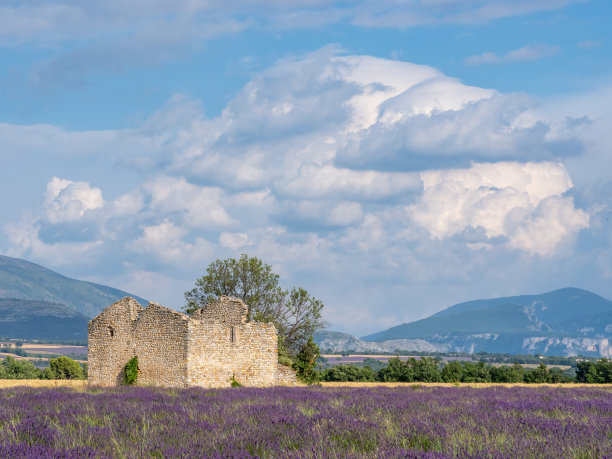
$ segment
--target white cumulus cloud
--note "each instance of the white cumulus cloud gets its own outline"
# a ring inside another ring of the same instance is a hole
[[[504,237],[508,247],[520,249],[533,254],[550,255],[566,237],[573,235],[581,229],[588,227],[589,217],[585,211],[575,208],[573,200],[562,195],[572,187],[572,182],[564,166],[559,163],[513,163],[501,162],[474,164],[468,169],[423,172],[421,176],[424,186],[423,194],[418,203],[407,207],[407,211],[414,222],[426,228],[434,238],[443,239],[457,235],[468,229],[482,229],[485,239]]]
[[[188,227],[208,228],[222,227],[231,224],[232,220],[221,203],[223,192],[219,187],[201,187],[189,183],[183,178],[160,176],[146,182],[144,187],[151,197],[150,207],[166,215],[174,214],[180,217]]]
[[[213,245],[206,240],[201,238],[196,238],[195,243],[187,243],[182,238],[189,233],[186,230],[178,227],[172,222],[165,220],[162,223],[145,227],[142,230],[142,235],[129,244],[130,248],[137,252],[149,254],[153,257],[168,263],[180,263],[188,261],[199,260],[208,258],[213,252]]]
[[[250,245],[249,240],[248,234],[244,233],[238,233],[222,232],[219,237],[219,242],[222,247],[228,248],[232,250],[236,250],[243,247]]]
[[[53,177],[46,187],[45,200],[46,212],[48,221],[52,223],[56,223],[76,221],[82,218],[87,211],[98,209],[104,206],[104,200],[102,196],[102,191],[98,188],[92,187],[86,182],[76,182],[69,180]]]

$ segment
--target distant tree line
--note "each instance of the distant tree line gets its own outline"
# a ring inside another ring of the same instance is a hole
[[[466,360],[478,361],[482,361],[486,363],[499,363],[511,365],[515,363],[526,364],[537,364],[544,363],[548,365],[567,365],[576,368],[578,362],[583,361],[591,361],[595,362],[600,358],[580,355],[572,356],[548,356],[536,354],[519,354],[479,352],[474,354],[463,352],[432,352],[418,351],[418,357],[430,357],[437,358],[460,357]],[[357,351],[353,350],[337,352],[332,349],[322,349],[321,354],[338,354],[344,356],[348,356],[356,354],[362,355],[383,356],[394,356],[405,355],[406,350],[396,350],[392,352],[366,351]]]
[[[47,380],[64,379],[87,379],[88,368],[86,363],[82,364],[65,356],[50,359],[48,367],[43,369],[37,368],[30,360],[18,360],[12,357],[8,356],[0,362],[0,379],[43,379]]]
[[[445,364],[439,360],[431,357],[423,357],[419,359],[411,358],[407,360],[402,360],[398,358],[391,358],[386,366],[378,370],[374,370],[368,366],[359,366],[351,364],[334,366],[320,371],[319,377],[320,381],[357,382],[425,382],[472,383],[476,382],[509,383],[612,383],[612,361],[602,359],[596,362],[579,362],[574,376],[570,373],[555,367],[548,368],[544,362],[534,369],[526,369],[518,363],[512,365],[496,366],[480,361],[476,362],[466,361],[452,361]]]

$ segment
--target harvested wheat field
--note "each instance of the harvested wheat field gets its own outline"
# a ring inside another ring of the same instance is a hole
[[[30,380],[6,379],[8,380],[0,380],[0,389],[21,386],[26,386],[40,388],[69,387],[77,390],[84,390],[87,386],[87,380],[40,380],[36,379]]]
[[[612,389],[612,385],[608,384],[557,384],[545,383],[537,384],[515,383],[438,383],[416,382],[323,382],[319,385],[323,387],[356,387],[369,388],[384,387],[388,388],[395,387],[471,387],[476,388],[499,387],[552,387],[575,388],[582,387],[605,388]],[[87,388],[87,380],[36,380],[0,380],[0,389],[19,386],[25,386],[42,388],[63,387],[70,387],[78,390]]]
[[[361,387],[365,388],[386,387],[472,387],[476,388],[499,387],[555,387],[572,388],[585,387],[612,388],[612,384],[591,384],[569,383],[478,383],[452,383],[434,382],[430,383],[426,382],[321,382],[322,387]]]

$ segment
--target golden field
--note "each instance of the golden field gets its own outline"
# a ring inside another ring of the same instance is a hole
[[[518,386],[527,387],[564,387],[568,388],[587,387],[596,387],[612,389],[612,384],[537,384],[515,383],[441,383],[409,382],[405,383],[397,382],[322,382],[321,387],[429,387],[464,387],[483,388],[496,386],[503,387],[514,387]],[[38,387],[42,388],[47,387],[70,387],[77,390],[84,390],[87,386],[87,380],[0,380],[0,389],[5,388],[20,386]]]
[[[570,388],[581,387],[600,387],[612,389],[612,384],[586,384],[568,383],[564,384],[542,383],[538,384],[516,383],[444,383],[440,382],[436,383],[418,382],[321,382],[322,387],[377,387],[377,386],[392,387],[469,387],[481,388],[498,386],[499,387],[515,387],[519,386],[526,387],[566,387]]]
[[[41,388],[64,387],[70,387],[77,390],[84,390],[87,386],[87,380],[10,380],[0,380],[0,389],[21,386],[25,386]]]

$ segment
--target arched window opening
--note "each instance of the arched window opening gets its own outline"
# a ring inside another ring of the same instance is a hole
[[[110,327],[109,325],[107,332],[108,330],[108,334],[110,337],[114,337],[115,332],[113,327]]]

